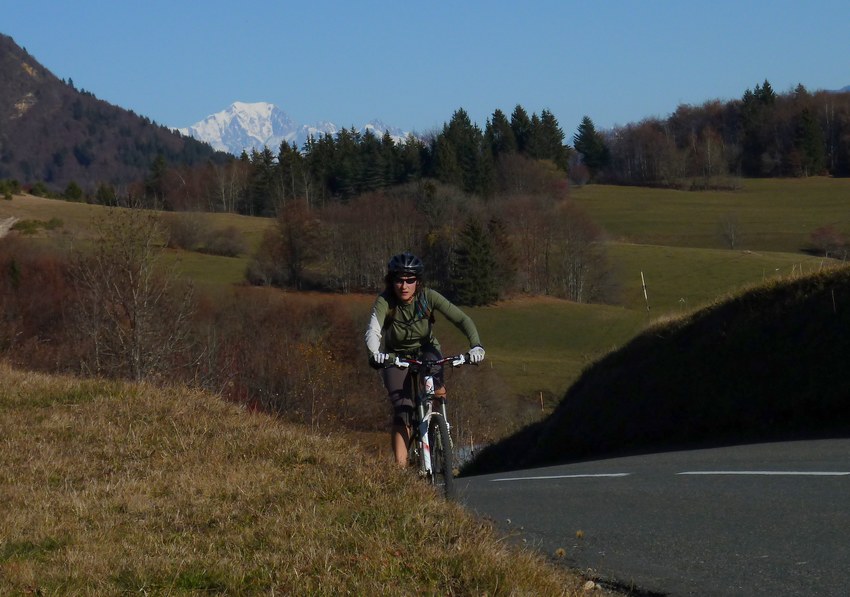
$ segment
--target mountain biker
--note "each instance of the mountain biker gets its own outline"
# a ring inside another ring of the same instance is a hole
[[[375,299],[365,336],[371,366],[381,369],[384,384],[393,408],[391,443],[396,462],[400,465],[406,465],[414,404],[411,398],[410,377],[407,370],[395,367],[386,367],[391,357],[388,353],[410,358],[441,359],[440,345],[433,332],[433,313],[438,310],[464,333],[470,344],[469,356],[472,363],[481,363],[485,354],[475,325],[470,317],[438,292],[424,286],[424,263],[417,257],[407,251],[392,257],[388,262],[384,291]],[[441,369],[435,376],[435,393],[440,400],[447,396]]]

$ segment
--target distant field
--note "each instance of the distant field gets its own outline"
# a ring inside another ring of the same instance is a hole
[[[730,216],[736,220],[740,241],[736,248],[761,251],[798,252],[806,248],[811,231],[823,225],[832,225],[850,236],[850,179],[836,179],[815,177],[806,179],[784,179],[744,180],[742,190],[696,192],[601,185],[590,185],[572,190],[572,196],[610,236],[612,240],[631,243],[709,248],[728,248],[720,228],[720,222]]]
[[[496,370],[500,377],[507,381],[515,392],[528,397],[536,397],[540,391],[559,397],[585,367],[607,352],[622,345],[646,325],[648,319],[642,312],[604,305],[582,305],[544,297],[503,302],[496,306],[465,309],[475,321],[487,351],[486,366]],[[462,337],[451,324],[438,318],[436,331],[441,341],[450,348],[465,349]]]
[[[92,223],[104,208],[99,206],[43,198],[26,195],[27,196],[16,196],[10,201],[0,200],[0,220],[13,216],[21,220],[27,219],[45,221],[55,218],[61,219],[63,225],[58,233],[63,235],[76,237],[88,235],[92,227]]]
[[[99,217],[107,208],[102,206],[24,195],[15,197],[10,201],[0,200],[0,220],[12,216],[22,220],[27,219],[45,221],[55,218],[62,220],[63,224],[61,231],[65,236],[88,237],[94,231]],[[274,225],[274,219],[250,217],[233,214],[184,212],[167,212],[162,214],[164,221],[188,216],[198,221],[207,229],[215,229],[233,226],[243,234],[251,252],[257,247],[265,230]]]
[[[212,291],[219,291],[245,281],[245,270],[249,260],[248,256],[232,257],[225,257],[185,251],[171,250],[166,252],[166,260],[175,263],[181,274],[194,281],[199,287]]]
[[[799,253],[713,249],[617,243],[608,243],[609,258],[616,272],[616,277],[620,285],[619,301],[628,309],[647,311],[647,305],[642,286],[641,271],[646,282],[650,311],[657,315],[688,310],[707,304],[732,291],[776,277],[812,273],[837,262]]]

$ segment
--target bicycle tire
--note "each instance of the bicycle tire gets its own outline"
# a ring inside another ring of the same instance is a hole
[[[442,416],[434,415],[431,420],[429,435],[431,450],[432,470],[431,483],[442,488],[446,499],[455,499],[455,493],[453,469],[453,458],[450,435],[446,420]]]

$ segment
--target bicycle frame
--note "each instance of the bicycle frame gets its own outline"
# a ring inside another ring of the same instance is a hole
[[[441,400],[439,409],[434,408],[436,397],[433,370],[437,367],[448,363],[456,367],[470,361],[468,355],[459,355],[430,361],[404,358],[396,358],[393,365],[403,368],[410,368],[412,397],[414,401],[414,419],[412,423],[412,434],[408,444],[409,458],[418,460],[419,473],[432,484],[439,485],[441,478],[446,498],[453,498],[453,447],[445,400]],[[435,464],[434,457],[435,448],[438,456]],[[432,447],[432,437],[436,445]]]
[[[445,421],[450,432],[451,428],[448,419],[445,400],[440,400],[440,409],[437,413],[434,409],[435,393],[434,374],[421,375],[420,371],[412,371],[412,386],[416,395],[414,400],[416,417],[414,424],[416,431],[410,441],[417,441],[421,450],[420,471],[424,473],[429,477],[433,475],[433,463],[431,457],[431,449],[428,431],[430,429],[431,421],[434,416],[441,416]],[[453,445],[449,444],[449,449],[453,450]]]

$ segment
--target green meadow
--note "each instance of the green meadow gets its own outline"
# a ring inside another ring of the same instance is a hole
[[[735,221],[739,239],[735,248],[745,250],[796,253],[809,248],[809,234],[819,226],[832,225],[845,234],[850,234],[850,179],[813,177],[805,179],[784,179],[744,180],[740,190],[695,192],[646,188],[591,185],[572,190],[572,196],[604,230],[611,240],[630,243],[699,248],[729,248],[722,232],[724,221]]]

